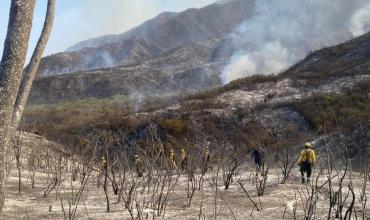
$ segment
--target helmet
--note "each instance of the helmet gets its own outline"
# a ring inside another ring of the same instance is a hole
[[[308,142],[306,142],[304,146],[307,148],[312,148],[312,145]]]
[[[138,155],[136,154],[133,156],[136,158],[138,158]]]

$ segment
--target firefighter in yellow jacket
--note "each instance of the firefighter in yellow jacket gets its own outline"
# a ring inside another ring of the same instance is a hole
[[[104,171],[107,166],[107,161],[105,157],[103,156],[101,160],[101,165],[103,169]]]
[[[186,152],[182,147],[181,150],[181,160],[180,164],[181,166],[181,170],[182,172],[186,170],[188,166],[188,157]]]
[[[168,157],[170,164],[171,168],[177,170],[177,166],[175,158],[174,150],[171,148],[170,150],[169,159]]]
[[[305,173],[307,173],[307,184],[308,182],[309,184],[312,173],[313,167],[315,166],[316,162],[316,155],[311,144],[307,142],[304,146],[306,148],[305,149],[301,151],[298,161],[298,165],[300,166],[301,177],[302,179],[302,183],[304,183],[306,182]]]
[[[144,169],[143,164],[138,154],[135,154],[134,157],[134,163],[136,172],[138,176],[138,177],[142,177],[144,173]]]
[[[210,159],[211,161],[209,147],[207,146],[206,145],[203,151],[202,160],[202,172],[204,175],[207,171],[210,165]]]

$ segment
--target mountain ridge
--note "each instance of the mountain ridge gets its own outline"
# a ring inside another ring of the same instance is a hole
[[[226,37],[234,28],[254,13],[254,6],[255,0],[236,0],[226,2],[222,4],[214,4],[198,9],[189,9],[183,12],[177,13],[173,13],[165,12],[154,18],[145,22],[141,25],[130,30],[122,34],[96,38],[82,42],[71,47],[67,51],[48,56],[42,59],[39,70],[39,76],[62,74],[65,73],[131,64],[137,64],[156,57],[162,54],[177,48],[214,39],[218,39]]]

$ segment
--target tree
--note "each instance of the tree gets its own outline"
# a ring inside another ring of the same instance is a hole
[[[21,117],[28,98],[31,87],[39,65],[40,60],[50,35],[54,18],[55,10],[55,0],[48,0],[48,7],[42,32],[35,50],[32,56],[30,63],[23,73],[28,48],[30,33],[32,28],[33,14],[36,0],[12,0],[10,8],[8,27],[7,33],[4,45],[3,55],[0,64],[0,211],[2,210],[5,198],[4,189],[4,180],[5,150],[11,136],[17,127]]]
[[[12,117],[12,124],[14,128],[17,128],[21,119],[23,112],[29,96],[33,81],[35,77],[40,63],[41,57],[43,53],[51,33],[52,28],[54,19],[55,11],[55,0],[49,0],[48,3],[47,11],[42,32],[35,49],[32,56],[31,60],[27,68],[21,83],[17,97]]]

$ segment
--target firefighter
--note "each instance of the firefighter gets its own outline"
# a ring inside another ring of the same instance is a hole
[[[105,157],[103,156],[101,160],[101,165],[103,170],[105,171],[107,168],[107,161]]]
[[[175,158],[174,150],[171,148],[170,151],[169,158],[168,158],[170,163],[171,169],[177,169],[177,166]]]
[[[180,164],[181,168],[181,171],[185,171],[187,169],[188,163],[188,157],[186,152],[182,147],[181,150],[181,160]]]
[[[204,173],[206,173],[209,167],[210,160],[211,160],[210,156],[209,147],[207,146],[206,145],[203,151],[202,160],[202,166],[203,164],[202,171]]]
[[[134,156],[134,163],[136,172],[138,176],[138,177],[142,177],[144,172],[144,168],[142,162],[140,158],[136,153]]]
[[[311,144],[307,142],[304,146],[305,149],[302,150],[299,157],[298,164],[300,168],[301,176],[303,185],[305,182],[309,183],[311,178],[312,172],[313,169],[316,164],[316,155]],[[305,174],[307,174],[307,180],[306,182]]]
[[[253,158],[255,163],[256,171],[257,172],[261,172],[262,164],[262,155],[261,151],[257,148],[254,148],[252,151],[251,158]]]

